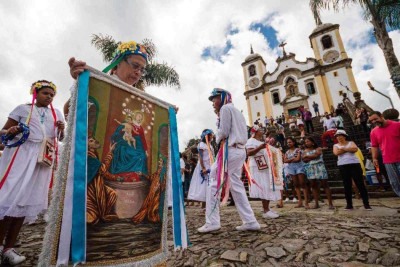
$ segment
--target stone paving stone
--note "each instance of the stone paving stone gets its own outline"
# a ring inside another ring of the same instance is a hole
[[[303,209],[294,209],[294,204],[285,204],[283,209],[274,208],[281,216],[276,219],[262,219],[261,214],[262,206],[260,201],[252,201],[251,204],[258,220],[262,227],[260,231],[252,232],[237,232],[234,228],[242,223],[235,207],[222,207],[221,212],[221,230],[214,233],[203,234],[197,233],[197,229],[204,224],[204,212],[198,207],[187,207],[187,222],[189,235],[192,246],[184,252],[173,250],[171,222],[169,222],[168,236],[169,258],[166,266],[294,266],[345,266],[349,267],[358,266],[393,266],[400,265],[400,198],[390,198],[388,199],[374,199],[371,203],[373,211],[365,211],[360,200],[354,200],[355,211],[344,212],[345,201],[336,199],[333,205],[337,208],[333,211],[327,210],[327,206],[323,203],[321,208],[310,212]],[[17,250],[22,252],[28,258],[21,266],[36,266],[41,247],[45,224],[42,220],[32,225],[24,225],[19,238],[21,245]],[[269,256],[266,249],[273,248],[285,255],[275,258]],[[225,259],[221,256],[228,251],[235,251],[235,260]],[[272,202],[271,207],[276,205]]]

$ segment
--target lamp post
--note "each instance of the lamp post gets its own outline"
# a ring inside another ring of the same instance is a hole
[[[389,100],[392,107],[394,110],[394,106],[391,99],[389,99],[391,98],[381,92],[375,89],[370,81],[368,81],[367,84],[369,86],[370,90],[374,91],[383,96]]]

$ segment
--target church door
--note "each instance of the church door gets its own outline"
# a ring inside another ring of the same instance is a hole
[[[292,108],[294,109],[289,109],[288,112],[289,116],[297,116],[299,113],[298,108]]]

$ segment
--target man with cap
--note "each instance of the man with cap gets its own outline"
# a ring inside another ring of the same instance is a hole
[[[220,151],[224,145],[227,149],[227,176],[229,188],[240,216],[243,222],[241,226],[236,227],[237,231],[259,230],[260,226],[255,217],[252,209],[248,200],[244,186],[240,178],[242,173],[242,168],[246,157],[245,146],[247,139],[247,128],[245,120],[241,112],[233,106],[231,94],[227,91],[216,87],[212,92],[209,100],[213,102],[213,108],[218,117],[216,137],[216,142],[221,146]],[[220,191],[217,187],[217,173],[219,173],[221,166],[221,162],[217,161],[212,165],[210,176],[210,185],[207,189],[206,204],[206,223],[197,230],[202,233],[211,232],[220,229],[220,214],[219,210],[220,198]]]

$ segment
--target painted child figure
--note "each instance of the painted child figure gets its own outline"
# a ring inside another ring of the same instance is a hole
[[[32,84],[31,89],[31,95],[33,93],[32,104],[22,104],[15,108],[10,114],[6,123],[3,127],[1,133],[8,135],[17,135],[21,130],[18,123],[24,123],[28,125],[30,133],[25,142],[16,147],[6,147],[0,161],[0,254],[2,258],[2,264],[17,265],[24,261],[26,257],[19,254],[14,249],[15,243],[23,223],[33,223],[39,214],[47,210],[48,206],[48,195],[54,164],[51,160],[52,166],[40,164],[38,160],[44,143],[50,142],[54,145],[58,144],[57,136],[63,139],[65,124],[61,112],[53,108],[51,104],[56,93],[56,87],[52,82],[41,80]],[[2,244],[5,239],[5,244],[3,248]]]
[[[191,181],[188,195],[188,199],[196,201],[203,202],[203,208],[205,207],[206,197],[206,193],[207,187],[209,183],[208,179],[209,179],[210,168],[214,161],[214,150],[210,144],[213,139],[214,132],[209,129],[205,129],[201,135],[201,141],[198,146],[199,158],[198,162],[194,171],[193,176]]]
[[[134,128],[132,124],[132,117],[128,115],[126,118],[126,122],[120,122],[116,119],[114,119],[116,122],[125,127],[121,130],[124,132],[123,137],[123,138],[129,145],[134,147],[135,149],[136,147],[136,141],[133,136],[132,133],[137,134],[139,134]]]

